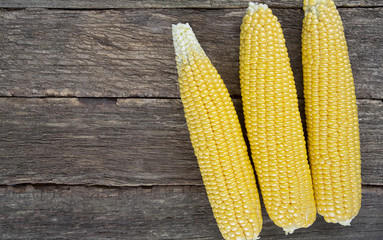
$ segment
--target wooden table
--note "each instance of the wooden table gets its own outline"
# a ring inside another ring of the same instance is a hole
[[[103,0],[0,0],[0,235],[0,239],[194,239],[205,240],[222,239],[215,222],[204,189],[196,160],[191,146],[179,96],[170,24],[181,22],[190,22],[202,46],[222,76],[229,89],[242,120],[238,71],[239,26],[248,1],[221,0],[165,1]],[[320,215],[310,228],[297,230],[293,235],[285,236],[282,230],[274,225],[263,210],[264,224],[261,239],[383,239],[383,80],[383,2],[379,0],[338,0],[337,4],[344,23],[355,80],[359,110],[362,151],[363,199],[361,211],[350,227],[326,223]],[[265,1],[279,18],[283,27],[294,73],[301,105],[303,104],[300,41],[303,13],[301,0]]]

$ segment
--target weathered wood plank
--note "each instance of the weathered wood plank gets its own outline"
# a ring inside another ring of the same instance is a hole
[[[162,239],[213,240],[222,239],[215,222],[203,187],[189,186],[180,187],[124,188],[108,188],[61,186],[36,187],[28,186],[0,188],[0,233],[1,239],[128,239],[153,240]],[[338,224],[328,224],[319,216],[314,224],[306,229],[299,229],[291,235],[285,236],[282,229],[273,224],[263,208],[263,217],[264,221],[261,239],[314,239],[318,240],[331,239],[340,240],[351,239],[356,240],[360,239],[379,240],[383,237],[382,227],[383,223],[383,204],[381,200],[383,196],[382,188],[369,187],[363,189],[363,198],[361,211],[353,221],[351,227],[344,227]]]
[[[16,99],[2,98],[0,102],[1,121],[0,154],[2,159],[0,169],[1,183],[10,184],[19,182],[28,183],[44,182],[57,183],[79,183],[109,185],[124,185],[167,184],[171,185],[201,183],[198,169],[189,140],[180,100],[137,99],[119,100],[117,103],[111,100],[99,99]]]
[[[225,81],[231,94],[239,96],[238,61],[239,29],[244,10],[240,9],[223,10],[165,9],[106,11],[60,11],[40,10],[0,11],[0,29],[4,34],[0,40],[0,85],[0,96],[46,96],[111,97],[179,97],[170,24],[180,22],[190,22],[198,38]],[[381,82],[383,55],[383,12],[381,8],[345,8],[340,11],[344,22],[355,79],[358,98],[366,98],[383,99],[383,86]],[[302,97],[302,84],[300,40],[303,12],[298,9],[274,9],[284,29],[292,66],[296,79],[299,96]]]
[[[178,0],[174,1],[170,0],[163,0],[159,1],[151,0],[147,1],[131,0],[115,0],[111,1],[97,0],[2,0],[0,3],[0,7],[7,8],[49,8],[90,9],[139,8],[232,8],[247,7],[249,0],[195,0],[191,1],[183,0]],[[336,0],[336,5],[340,7],[362,7],[383,6],[382,2],[379,0]],[[281,0],[277,1],[269,0],[260,1],[272,7],[285,7],[289,8],[294,7],[302,8],[302,0]]]
[[[361,144],[362,166],[363,175],[364,180],[374,185],[383,185],[383,157],[382,159],[383,153],[383,101],[375,101],[359,100],[358,103],[360,131]],[[366,174],[372,174],[373,178],[366,176]],[[373,159],[373,164],[366,163]],[[374,114],[375,111],[378,114]]]
[[[78,184],[89,184],[119,186],[158,185],[201,185],[202,183],[196,160],[191,146],[180,100],[176,99],[118,99],[117,103],[111,100],[101,99],[73,99],[48,98],[42,99],[20,98],[0,98],[0,184],[35,183]],[[359,109],[363,160],[362,171],[364,184],[383,185],[383,150],[381,146],[383,139],[383,101],[359,100]],[[235,103],[240,113],[240,101],[236,99]]]
[[[185,0],[147,0],[143,1],[137,0],[115,0],[111,1],[95,0],[2,0],[0,3],[0,7],[7,8],[55,8],[66,9],[64,8],[73,9],[104,9],[141,8],[210,8],[211,6],[210,0],[195,0],[191,1]]]
[[[374,7],[383,6],[383,3],[379,0],[334,0],[337,7]],[[215,8],[228,8],[243,7],[247,7],[249,0],[211,0],[211,6]],[[264,3],[272,7],[286,7],[303,8],[303,0],[281,0],[283,1],[264,0],[260,1],[252,0],[252,2],[259,2]]]

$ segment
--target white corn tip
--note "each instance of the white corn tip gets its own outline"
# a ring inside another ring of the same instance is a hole
[[[332,0],[304,0],[304,7],[305,15],[309,14],[310,12],[318,18],[319,18],[320,12],[324,12],[324,9],[328,7],[334,7],[335,5],[334,1]]]
[[[247,14],[251,15],[258,11],[260,9],[264,9],[264,10],[268,9],[268,6],[265,4],[250,2],[249,3],[249,7],[247,9]]]
[[[339,221],[338,223],[344,226],[351,226],[351,222],[353,219],[354,218],[344,221]]]
[[[283,230],[284,230],[286,235],[291,234],[297,229],[299,228],[294,227],[290,227],[288,228],[283,228]]]
[[[192,29],[188,23],[184,24],[180,23],[177,24],[173,24],[172,27],[173,41],[176,57],[176,59],[177,67],[185,61],[188,62],[189,60],[189,55],[191,52],[195,52],[203,55],[204,56],[205,54],[198,41]]]

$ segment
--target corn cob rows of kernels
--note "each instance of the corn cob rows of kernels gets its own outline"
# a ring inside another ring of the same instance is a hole
[[[250,143],[253,160],[266,209],[271,219],[287,233],[291,233],[296,229],[309,226],[315,221],[316,213],[312,183],[307,157],[302,125],[298,107],[298,102],[293,75],[291,69],[284,38],[280,24],[267,5],[250,3],[241,26],[240,45],[240,78],[242,98],[247,134]]]
[[[181,96],[191,140],[199,165],[202,177],[213,212],[220,230],[225,239],[256,239],[261,231],[262,221],[260,203],[255,178],[237,115],[228,92],[221,78],[199,44],[193,32],[188,24],[173,25],[173,35]]]
[[[361,166],[358,119],[354,84],[342,22],[333,0],[304,0],[305,17],[303,22],[302,43],[302,58],[304,78],[304,86],[305,108],[307,126],[309,155],[318,213],[324,216],[326,221],[348,225],[357,214],[361,205]]]
[[[301,121],[299,114],[295,87],[283,34],[277,19],[266,5],[250,3],[241,26],[240,67],[241,90],[247,130],[255,166],[267,211],[271,219],[288,233],[292,233],[295,229],[310,226],[315,220],[316,211],[310,172],[308,166]],[[361,202],[360,149],[358,120],[354,84],[341,19],[332,0],[304,0],[305,15],[302,36],[302,58],[304,74],[304,92],[305,96],[309,154],[318,212],[329,222],[338,222],[347,226],[359,211]],[[256,239],[262,227],[262,220],[256,184],[236,114],[225,85],[200,46],[188,24],[179,24],[173,27],[173,34],[181,94],[191,139],[211,205],[220,230],[225,239]]]

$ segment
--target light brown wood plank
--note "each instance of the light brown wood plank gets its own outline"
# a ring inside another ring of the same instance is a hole
[[[203,187],[189,186],[180,187],[124,188],[107,188],[72,186],[42,186],[35,187],[29,185],[14,187],[0,187],[0,235],[2,239],[126,239],[155,240],[160,239],[215,240],[222,239],[214,219]],[[321,240],[328,239],[343,240],[348,239],[359,240],[380,240],[383,235],[382,227],[383,223],[383,204],[381,200],[383,196],[382,188],[369,187],[363,189],[362,207],[360,213],[352,222],[352,227],[344,227],[338,224],[330,224],[325,222],[322,217],[318,216],[316,221],[310,228],[297,230],[291,235],[285,236],[282,229],[273,224],[263,208],[263,229],[260,236],[262,240],[275,239],[312,239]]]
[[[232,8],[247,7],[249,0],[195,0],[191,1],[183,0],[178,0],[174,1],[170,0],[163,0],[159,1],[151,0],[142,1],[136,0],[115,0],[111,1],[97,0],[2,0],[0,3],[0,7],[9,8],[59,8],[82,9],[103,9],[126,8]],[[336,0],[336,5],[340,7],[360,7],[383,6],[382,2],[379,0]],[[259,1],[273,7],[285,7],[289,8],[294,7],[302,8],[302,0],[280,0],[276,1],[270,0]]]
[[[231,94],[239,96],[238,61],[239,31],[244,9],[219,10],[169,9],[85,11],[47,10],[0,11],[0,31],[6,33],[0,40],[0,85],[0,96],[62,96],[93,97],[179,97],[170,24],[180,22],[190,22],[201,44],[224,79]],[[383,13],[382,8],[344,8],[339,11],[343,18],[356,85],[357,98],[383,99],[383,86],[381,82],[383,55]],[[274,13],[278,16],[284,30],[292,66],[296,79],[299,97],[302,97],[302,79],[300,41],[303,13],[298,9],[274,9]]]
[[[176,99],[120,99],[116,102],[104,99],[48,98],[42,99],[20,98],[0,98],[0,184],[35,183],[110,185],[111,186],[162,185],[202,185],[197,162],[191,146],[180,100]],[[383,139],[383,105],[382,101],[359,100],[359,108],[363,162],[362,166],[363,184],[383,185],[383,150],[381,146]],[[235,100],[236,109],[241,113],[240,100]]]

